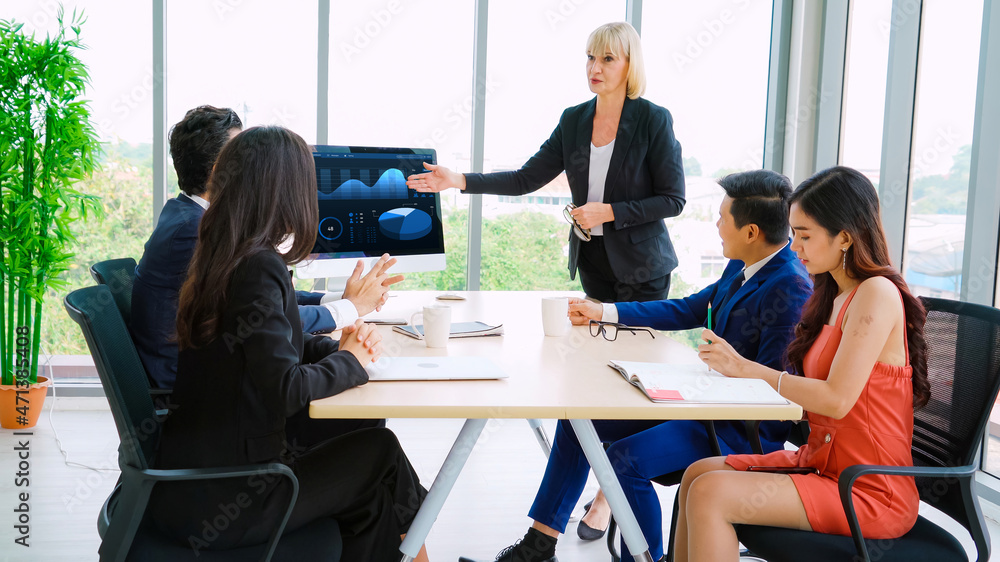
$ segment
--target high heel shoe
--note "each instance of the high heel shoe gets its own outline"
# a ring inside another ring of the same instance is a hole
[[[603,529],[596,529],[586,524],[582,517],[577,526],[577,534],[580,539],[586,541],[591,541],[599,539],[603,537],[607,530],[607,526]],[[589,511],[593,503],[593,500],[584,505],[585,514]]]

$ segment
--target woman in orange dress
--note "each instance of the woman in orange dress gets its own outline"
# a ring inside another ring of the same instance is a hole
[[[790,222],[794,233],[792,247],[814,279],[814,293],[807,303],[787,355],[790,372],[779,372],[744,359],[726,342],[706,329],[698,354],[710,367],[728,376],[763,379],[806,411],[811,430],[809,442],[797,451],[779,451],[765,455],[734,455],[705,459],[692,464],[685,473],[679,491],[680,511],[674,545],[677,562],[738,560],[738,543],[733,524],[764,525],[851,535],[839,497],[838,478],[841,470],[853,464],[910,465],[914,407],[924,406],[929,397],[923,329],[926,312],[891,264],[880,219],[876,190],[867,178],[851,168],[837,167],[821,171],[801,184],[791,197]],[[919,497],[912,477],[861,476],[852,491],[861,529],[867,538],[896,538],[906,533],[917,520]]]

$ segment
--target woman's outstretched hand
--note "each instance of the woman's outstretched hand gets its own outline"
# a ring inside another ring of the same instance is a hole
[[[444,166],[429,164],[425,162],[423,165],[428,172],[417,174],[412,174],[407,178],[406,185],[409,188],[419,192],[437,192],[454,187],[464,191],[466,185],[464,174],[454,172]]]
[[[730,344],[710,330],[705,329],[701,336],[707,343],[698,346],[699,358],[713,370],[730,377],[744,377],[743,368],[748,361],[739,354]]]

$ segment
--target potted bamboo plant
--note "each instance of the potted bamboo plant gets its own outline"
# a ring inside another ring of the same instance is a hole
[[[67,29],[60,9],[58,32],[43,39],[22,32],[22,24],[0,20],[0,197],[0,278],[2,285],[0,299],[0,426],[17,430],[35,425],[50,381],[38,375],[40,334],[44,298],[47,290],[61,288],[60,274],[68,269],[72,257],[73,223],[100,210],[97,199],[72,189],[74,183],[91,175],[101,148],[90,120],[90,109],[82,97],[89,82],[88,70],[74,53],[81,48],[80,27],[85,19],[74,12]]]

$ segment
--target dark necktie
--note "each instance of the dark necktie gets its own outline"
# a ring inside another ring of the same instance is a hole
[[[718,305],[714,307],[718,310],[722,309],[739,289],[745,281],[745,271],[741,271],[733,280],[726,294]]]

